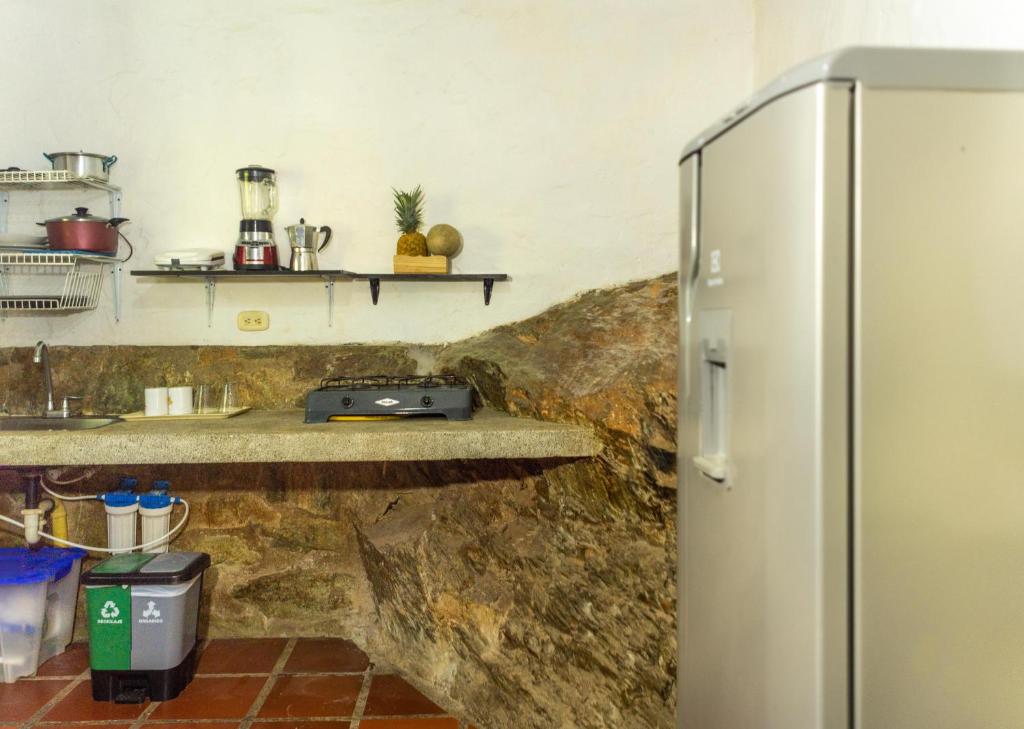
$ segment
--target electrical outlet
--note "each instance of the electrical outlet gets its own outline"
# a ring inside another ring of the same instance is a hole
[[[240,331],[264,331],[269,328],[270,320],[269,313],[264,311],[252,310],[246,310],[239,313],[237,317],[237,326]]]

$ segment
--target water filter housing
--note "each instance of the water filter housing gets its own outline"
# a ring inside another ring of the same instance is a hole
[[[148,544],[167,536],[170,529],[170,516],[174,504],[181,500],[162,492],[151,492],[139,495],[139,511],[141,527],[141,544]],[[165,540],[144,549],[144,553],[163,553],[168,551],[168,542]]]
[[[117,552],[130,552],[136,545],[136,528],[137,514],[139,509],[138,496],[134,493],[122,491],[106,493],[101,497],[104,503],[107,519],[107,526],[108,548]]]

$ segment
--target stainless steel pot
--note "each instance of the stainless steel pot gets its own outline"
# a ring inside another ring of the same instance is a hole
[[[75,209],[76,214],[48,220],[44,223],[36,223],[46,228],[50,248],[54,250],[73,250],[112,254],[118,251],[118,226],[127,221],[126,217],[107,219],[88,214],[88,208],[80,207]]]
[[[88,177],[104,181],[108,181],[110,168],[116,163],[117,159],[116,155],[105,155],[81,152],[62,152],[58,153],[44,153],[44,157],[50,161],[54,170],[65,170],[82,177]]]

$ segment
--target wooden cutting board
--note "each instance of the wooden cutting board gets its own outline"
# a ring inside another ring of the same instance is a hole
[[[146,416],[143,410],[120,415],[121,419],[128,421],[138,420],[155,421],[201,420],[219,420],[233,417],[249,411],[251,407],[240,407],[224,412],[205,413],[199,414],[195,413],[186,415],[170,415]]]

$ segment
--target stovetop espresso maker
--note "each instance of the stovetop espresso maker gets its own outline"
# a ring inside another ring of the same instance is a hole
[[[299,224],[286,226],[286,230],[291,246],[291,252],[290,267],[292,271],[314,271],[318,270],[317,254],[325,249],[331,240],[332,232],[331,228],[325,225],[318,228],[314,225],[307,225],[304,218],[300,218]],[[319,241],[321,232],[325,234],[322,245]]]

